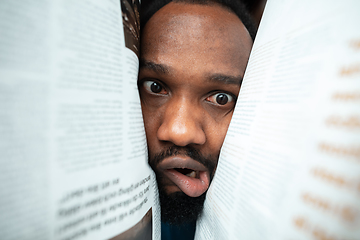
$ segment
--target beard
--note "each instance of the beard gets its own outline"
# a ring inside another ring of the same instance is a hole
[[[182,192],[176,192],[168,195],[161,186],[159,189],[159,194],[161,210],[161,220],[172,225],[180,225],[191,222],[196,221],[198,217],[202,211],[206,195],[206,192],[198,197],[190,197]]]
[[[161,210],[161,220],[172,225],[180,225],[196,221],[202,210],[207,191],[198,197],[190,197],[181,191],[170,194],[166,194],[165,188],[162,184],[162,175],[157,172],[156,167],[162,160],[168,157],[179,155],[185,155],[202,164],[207,168],[210,174],[210,182],[212,180],[217,163],[218,155],[214,157],[213,156],[205,157],[197,150],[191,146],[181,147],[173,146],[158,154],[151,157],[149,153],[149,164],[155,172],[158,185]]]

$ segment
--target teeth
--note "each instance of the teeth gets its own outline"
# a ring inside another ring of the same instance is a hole
[[[196,173],[197,172],[193,171],[190,173],[186,174],[186,176],[194,178],[196,177]]]

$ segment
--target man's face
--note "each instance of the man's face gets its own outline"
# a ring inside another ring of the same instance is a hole
[[[178,204],[183,212],[187,206],[191,212],[194,207],[191,202],[197,202],[202,206],[204,198],[204,194],[208,188],[215,171],[220,150],[230,122],[243,75],[245,70],[252,44],[250,36],[243,24],[236,15],[228,10],[217,5],[201,5],[171,2],[155,13],[145,26],[142,37],[140,70],[139,77],[139,88],[149,153],[149,163],[156,173],[160,192],[162,208],[167,205],[173,213]],[[169,205],[168,200],[174,202]]]

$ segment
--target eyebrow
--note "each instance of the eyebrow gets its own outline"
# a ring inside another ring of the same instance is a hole
[[[243,79],[241,76],[237,76],[237,77],[221,74],[212,74],[207,78],[212,82],[219,82],[227,84],[233,84],[241,86]]]
[[[165,74],[169,73],[171,68],[168,66],[163,64],[159,64],[149,61],[148,61],[144,59],[140,59],[139,68],[142,69],[146,69],[151,70],[157,73],[164,74]]]
[[[215,73],[216,74],[209,74],[206,79],[210,82],[226,84],[233,84],[241,86],[243,80],[242,76],[232,76],[223,74],[219,74]],[[171,67],[164,64],[158,64],[144,59],[140,59],[139,68],[142,69],[147,69],[155,72],[161,74],[169,74],[171,71]]]

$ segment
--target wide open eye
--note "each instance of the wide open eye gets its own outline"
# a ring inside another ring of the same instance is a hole
[[[206,100],[218,105],[222,105],[222,106],[230,103],[234,103],[235,99],[232,95],[225,93],[216,93],[206,98]]]
[[[160,94],[167,94],[167,92],[161,84],[155,81],[147,80],[143,82],[143,85],[146,90],[151,93]]]

